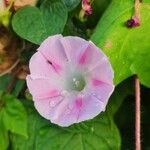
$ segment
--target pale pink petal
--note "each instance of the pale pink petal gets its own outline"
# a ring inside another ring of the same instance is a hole
[[[102,59],[106,57],[102,51],[99,50],[101,49],[99,49],[91,42],[89,42],[89,44],[86,48],[78,53],[77,58],[78,67],[85,70],[89,70],[96,66],[97,66],[97,65]]]
[[[62,97],[61,96],[57,96],[59,97],[55,97],[46,99],[39,100],[34,102],[34,105],[38,112],[45,118],[49,120],[51,115],[52,115],[52,113],[60,102],[62,101]]]
[[[69,36],[67,37],[61,38],[60,41],[65,51],[67,57],[69,61],[73,63],[74,64],[76,64],[78,58],[78,54],[86,48],[88,47],[89,43],[89,42],[85,40],[78,37],[71,38],[73,37]]]
[[[104,58],[95,65],[97,66],[93,66],[93,69],[91,65],[91,69],[90,67],[88,71],[88,76],[89,80],[98,80],[102,82],[108,83],[108,84],[112,85],[113,83],[114,74],[111,66],[107,58],[106,57],[102,57]]]
[[[36,52],[32,57],[29,64],[30,72],[32,76],[32,77],[37,78],[44,78],[46,79],[50,78],[48,79],[55,77],[53,76],[57,76],[58,78],[58,76],[54,68],[50,63],[40,52]]]
[[[85,96],[82,101],[82,107],[81,105],[79,116],[77,122],[79,122],[91,119],[98,115],[99,113],[105,110],[105,105],[107,104],[105,104],[100,100],[94,96],[89,94]]]
[[[64,50],[61,43],[60,44],[60,39],[63,37],[60,35],[56,35],[54,36],[48,37],[40,46],[38,49],[39,52],[48,60],[50,61],[48,62],[51,62],[53,66],[58,73],[61,72],[63,68],[62,68],[64,64],[65,63],[67,62],[67,58]]]
[[[96,83],[94,86],[93,81],[91,81],[91,84],[90,82],[86,90],[86,93],[89,93],[94,96],[101,100],[105,105],[107,104],[108,100],[114,89],[114,86],[100,81],[97,82],[99,82],[96,86]]]
[[[61,87],[59,82],[57,81],[59,80],[51,81],[53,80],[41,79],[32,79],[32,77],[28,75],[26,79],[27,81],[27,85],[33,97],[33,100],[36,100],[49,98],[59,96],[61,93],[62,87]]]
[[[64,127],[66,127],[72,124],[77,122],[79,113],[79,110],[76,104],[74,103],[76,103],[75,100],[70,102],[69,104],[66,100],[65,98],[63,103],[64,104],[62,104],[58,107],[57,108],[55,111],[57,112],[57,116],[55,112],[55,117],[52,117],[51,119],[52,123],[54,123]],[[61,110],[60,108],[61,106]],[[58,114],[59,112],[59,116]]]
[[[64,127],[66,127],[72,124],[77,122],[78,115],[79,113],[79,108],[78,110],[75,104],[75,100],[76,96],[75,94],[69,94],[68,96],[64,97],[63,101],[57,106],[52,114],[51,119],[50,119],[52,123],[54,123]]]
[[[68,36],[68,37],[61,38],[60,40],[65,50],[65,52],[67,56],[68,60],[71,60],[69,61],[73,63],[71,64],[77,66],[77,68],[82,70],[82,69],[86,70],[88,68],[93,68],[93,66],[96,66],[98,62],[105,57],[106,57],[103,52],[98,49],[92,42],[89,42],[85,40],[78,37],[74,37],[74,38]]]

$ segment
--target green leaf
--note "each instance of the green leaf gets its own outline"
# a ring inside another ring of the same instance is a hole
[[[97,26],[95,32],[91,38],[91,40],[99,46],[106,54],[109,57],[115,72],[115,84],[119,83],[125,79],[135,74],[138,76],[142,84],[146,86],[150,87],[150,67],[149,63],[150,57],[149,49],[150,49],[149,41],[150,30],[149,30],[150,10],[150,4],[146,3],[141,3],[140,10],[141,21],[141,25],[138,27],[130,29],[125,26],[125,22],[132,16],[133,12],[134,1],[132,0],[124,1],[126,0],[122,0],[120,1],[113,1],[107,10],[104,14]]]
[[[6,90],[6,89],[8,85],[11,81],[12,80],[12,76],[11,76],[7,74],[7,75],[0,77],[0,91],[2,91]]]
[[[82,149],[91,150],[98,150],[100,149],[104,150],[108,150],[112,149],[119,150],[120,148],[120,138],[118,130],[115,124],[114,125],[113,117],[111,112],[107,110],[106,112],[101,114],[97,117],[95,119],[74,125],[71,126],[67,128],[62,128],[50,123],[50,122],[41,117],[40,116],[34,109],[32,104],[30,105],[29,105],[26,100],[26,107],[28,111],[28,129],[29,137],[30,138],[26,139],[17,135],[13,135],[12,142],[12,150],[24,150],[28,149],[45,150],[49,149],[50,150],[54,149],[55,150],[71,150],[69,149],[76,150],[84,150]]]
[[[12,96],[13,95],[17,97],[21,91],[25,83],[25,80],[17,80],[16,83],[15,87],[12,92]]]
[[[3,150],[7,150],[9,143],[8,133],[6,129],[5,129],[3,124],[2,121],[2,116],[0,112],[0,149]]]
[[[3,103],[3,107],[2,105],[0,112],[4,126],[5,126],[6,130],[10,130],[12,133],[16,133],[24,136],[27,137],[27,117],[26,112],[23,105],[22,104],[19,100],[14,97],[10,95],[4,95],[3,97],[2,95],[1,102]]]
[[[48,126],[41,129],[37,138],[37,147],[39,150],[41,149],[46,150],[47,148],[45,147],[48,147],[51,149],[61,150],[62,149],[69,150],[71,149],[80,150],[84,149],[89,150],[101,149],[106,150],[112,149],[119,150],[120,144],[120,140],[118,131],[110,115],[106,113],[105,113],[96,118],[91,121],[83,123],[78,124],[66,129],[55,127],[51,127],[51,128]],[[52,139],[48,142],[46,142],[45,139]],[[44,143],[48,145],[43,148],[43,145]]]
[[[117,112],[123,101],[128,95],[134,95],[134,85],[133,81],[134,82],[133,78],[130,78],[124,81],[115,88],[115,90],[111,96],[109,100],[108,106],[106,107],[108,107],[108,111],[109,111],[113,114],[115,114]]]
[[[12,23],[13,30],[21,37],[27,40],[36,44],[40,44],[43,40],[47,38],[48,36],[60,33],[62,33],[66,22],[67,20],[67,9],[65,4],[60,0],[46,0],[41,4],[40,8],[35,7],[27,6],[21,9],[13,16]]]
[[[73,10],[76,6],[77,8],[77,5],[82,1],[80,0],[63,0],[69,11]]]
[[[13,78],[10,74],[6,74],[8,75],[5,75],[1,77],[0,78],[0,92],[4,92],[5,91],[6,93],[7,88],[11,82],[12,82]],[[16,96],[17,97],[21,91],[24,85],[25,81],[23,80],[18,80],[20,79],[16,80],[16,82],[14,86],[14,89],[12,91],[12,95]]]
[[[110,4],[110,0],[93,0],[91,5],[92,7],[92,15],[90,16],[88,16],[88,18],[86,22],[87,22],[86,25],[87,23],[87,27],[92,29],[96,27],[95,26],[99,20],[99,19],[102,15],[106,9],[109,5]]]

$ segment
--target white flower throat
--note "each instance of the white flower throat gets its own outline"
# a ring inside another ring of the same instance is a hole
[[[84,88],[86,84],[84,77],[80,74],[77,74],[73,75],[69,78],[67,82],[68,84],[68,88],[72,89],[70,90],[78,91],[82,91]]]

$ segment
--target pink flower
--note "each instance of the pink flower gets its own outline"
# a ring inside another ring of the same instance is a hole
[[[82,0],[82,9],[84,10],[85,14],[89,16],[90,15],[92,15],[92,8],[90,2],[90,0]]]
[[[48,38],[42,43],[38,50],[32,57],[29,65],[31,74],[27,76],[27,85],[33,97],[34,104],[38,112],[45,118],[49,120],[53,123],[57,124],[61,126],[66,126],[86,120],[91,119],[96,116],[101,112],[104,111],[109,98],[112,93],[114,89],[113,80],[113,71],[109,62],[107,58],[102,51],[98,48],[92,43],[78,37],[74,37],[70,36],[66,37],[62,37],[61,35],[56,35]]]

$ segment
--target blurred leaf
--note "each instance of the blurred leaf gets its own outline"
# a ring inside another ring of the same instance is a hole
[[[62,149],[67,150],[80,150],[84,149],[89,150],[96,150],[100,149],[107,150],[113,149],[118,150],[120,149],[120,138],[117,127],[116,126],[113,121],[112,113],[109,112],[111,111],[105,111],[107,112],[101,114],[97,117],[95,119],[74,125],[71,126],[67,128],[62,128],[50,123],[50,122],[40,117],[40,115],[34,110],[33,105],[29,105],[26,100],[26,107],[28,111],[28,128],[29,138],[26,140],[25,138],[21,137],[18,135],[13,135],[12,142],[12,150],[24,150],[28,149],[45,150],[49,149],[60,150]]]
[[[21,37],[31,42],[36,44],[40,44],[43,40],[47,38],[48,36],[60,33],[62,33],[67,20],[67,9],[65,4],[60,0],[46,0],[41,4],[40,9],[36,7],[27,6],[19,10],[13,17],[12,22],[13,30]]]
[[[93,0],[92,5],[92,15],[90,16],[88,16],[87,23],[86,23],[88,28],[93,28],[94,26],[94,29],[96,25],[104,12],[109,5],[110,4],[110,0]]]
[[[13,95],[17,97],[21,91],[25,83],[25,80],[17,80],[15,87],[12,92],[12,96]]]
[[[109,100],[108,106],[108,110],[112,113],[114,114],[116,113],[123,102],[124,99],[129,95],[134,95],[134,82],[133,78],[130,78],[126,80],[119,84],[115,89],[115,90],[111,96]]]
[[[7,74],[7,75],[0,77],[0,91],[4,91],[5,90],[12,79],[12,77],[11,76]]]
[[[7,131],[4,127],[2,121],[2,116],[0,112],[0,150],[7,150],[9,143],[8,132]]]
[[[69,11],[73,10],[81,1],[82,0],[63,0]]]
[[[78,36],[82,38],[87,39],[86,35],[85,34],[81,29],[76,27],[71,19],[69,19],[66,24],[64,30],[63,35],[66,36]]]
[[[40,117],[39,115],[35,110],[32,102],[27,100],[25,100],[24,103],[25,103],[25,107],[27,111],[28,119],[27,117],[28,121],[28,139],[25,139],[24,137],[17,135],[13,134],[12,141],[12,150],[17,150],[15,149],[24,150],[30,150],[35,149],[36,145],[35,146],[36,141],[36,137],[38,132],[41,127],[49,124],[49,121],[46,120]],[[46,138],[45,141],[49,142],[48,138],[47,140]]]
[[[6,130],[10,130],[12,133],[16,133],[24,136],[27,137],[27,119],[26,112],[23,105],[22,104],[19,100],[14,97],[10,95],[5,95],[1,97],[1,102],[2,100],[3,105],[0,112],[2,119],[3,122],[6,129]]]
[[[130,29],[125,26],[125,22],[132,16],[133,12],[134,1],[132,0],[127,1],[123,0],[119,1],[113,1],[102,17],[91,39],[94,43],[96,43],[99,47],[103,49],[107,56],[109,57],[115,72],[115,84],[119,83],[130,76],[134,74],[138,75],[142,84],[146,86],[150,87],[150,64],[149,66],[150,55],[149,51],[150,47],[149,43],[150,41],[150,36],[149,38],[150,32],[149,28],[150,12],[150,3],[142,3],[140,7],[141,25],[138,27],[131,29]]]
[[[13,78],[10,74],[6,74],[8,75],[5,75],[1,77],[0,78],[0,91],[4,91],[3,92],[5,91],[6,92],[8,86],[11,82],[13,79]],[[19,78],[16,82],[16,85],[15,83],[14,87],[12,91],[12,95],[16,96],[17,97],[21,91],[24,85],[25,81],[23,80],[19,80]]]

